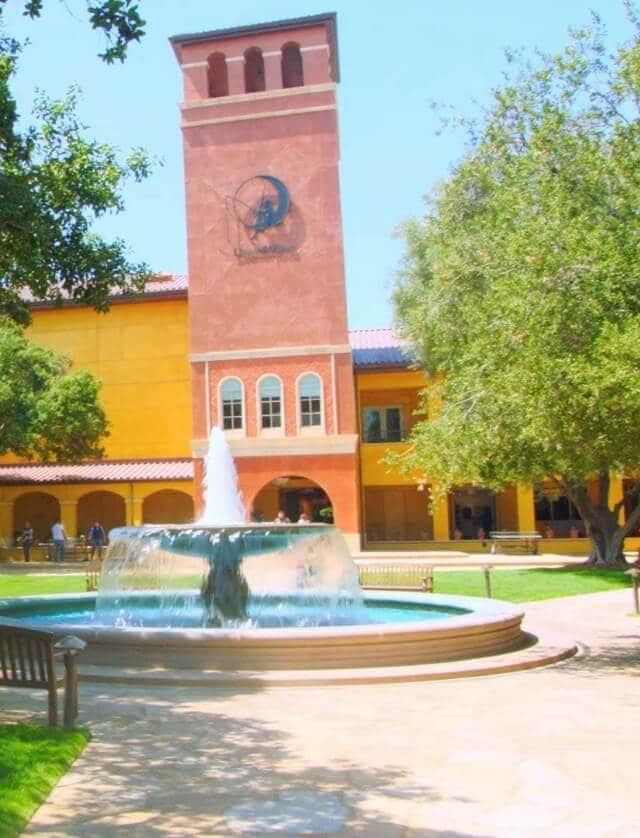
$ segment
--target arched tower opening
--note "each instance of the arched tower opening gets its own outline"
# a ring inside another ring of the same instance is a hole
[[[304,85],[304,78],[302,57],[299,45],[296,43],[288,43],[282,49],[281,67],[282,69],[282,80],[284,88],[298,87]]]
[[[227,96],[229,92],[228,73],[225,54],[217,52],[210,55],[207,61],[207,71],[208,93],[210,98],[214,98]]]
[[[245,92],[250,93],[261,92],[265,90],[265,74],[264,59],[261,50],[255,46],[245,51],[244,55],[245,61],[244,67],[245,79]]]

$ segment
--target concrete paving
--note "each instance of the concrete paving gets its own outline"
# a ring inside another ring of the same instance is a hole
[[[93,741],[34,817],[25,834],[45,836],[201,836],[254,835],[435,836],[541,836],[624,838],[640,833],[640,805],[637,792],[638,748],[640,744],[640,618],[632,617],[629,589],[531,604],[526,609],[536,623],[571,634],[582,644],[582,654],[557,666],[513,674],[463,680],[359,686],[275,688],[243,690],[84,684],[81,689],[81,722],[91,727]],[[46,700],[40,692],[0,690],[0,720],[46,719]]]

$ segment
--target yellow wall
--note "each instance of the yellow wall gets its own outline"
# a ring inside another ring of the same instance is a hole
[[[418,407],[418,391],[424,387],[427,380],[425,375],[418,371],[401,371],[356,373],[356,385],[360,430],[363,408],[370,406],[382,406],[397,405],[403,408],[404,429],[407,433],[416,420],[414,413]],[[388,452],[402,453],[408,447],[404,443],[360,443],[361,480],[363,486],[388,486],[415,485],[422,475],[404,476],[398,467],[391,467],[382,461]]]
[[[87,368],[102,381],[101,397],[110,423],[110,436],[105,439],[106,457],[114,459],[177,457],[189,457],[191,453],[191,390],[188,357],[188,329],[187,299],[114,304],[106,315],[86,308],[67,307],[60,309],[34,310],[30,337],[42,345],[71,355],[74,368]]]
[[[8,539],[16,529],[21,529],[25,523],[21,521],[14,521],[14,502],[18,497],[33,492],[44,493],[55,497],[60,503],[61,519],[68,537],[74,537],[81,534],[78,530],[77,514],[78,502],[83,496],[97,491],[114,493],[122,497],[125,503],[126,524],[136,526],[143,524],[143,504],[146,499],[163,490],[171,490],[184,493],[193,498],[194,492],[193,480],[187,481],[157,481],[126,483],[71,484],[61,485],[41,484],[30,486],[0,486],[0,538]]]

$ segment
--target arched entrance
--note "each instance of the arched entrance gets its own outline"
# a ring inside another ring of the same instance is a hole
[[[250,512],[253,521],[274,521],[280,509],[284,511],[288,519],[292,522],[297,522],[303,512],[311,522],[333,523],[333,509],[331,501],[327,493],[320,485],[309,479],[298,475],[286,475],[274,479],[261,488],[255,497]]]
[[[194,506],[192,497],[186,493],[176,490],[165,489],[157,491],[144,499],[142,512],[144,524],[176,524],[191,523],[194,519]]]
[[[54,496],[41,492],[29,492],[18,497],[14,504],[14,532],[20,531],[24,528],[26,520],[30,522],[33,527],[36,541],[48,541],[51,537],[51,529],[54,523],[60,519],[60,508],[59,501]]]
[[[78,533],[86,535],[95,521],[99,522],[107,533],[115,527],[121,527],[126,525],[126,508],[124,499],[119,495],[110,491],[95,491],[82,496],[78,501],[77,516]]]

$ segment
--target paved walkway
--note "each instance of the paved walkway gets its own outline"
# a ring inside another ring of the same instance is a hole
[[[26,834],[42,836],[193,836],[326,834],[374,838],[378,836],[474,836],[519,836],[625,838],[640,833],[640,801],[637,793],[640,739],[640,618],[632,618],[629,589],[532,604],[527,609],[533,619],[570,632],[585,646],[584,655],[547,669],[477,679],[378,686],[267,689],[247,691],[83,685],[81,691],[82,720],[94,733],[89,747],[32,820]],[[1,691],[0,719],[46,719],[43,694]]]

